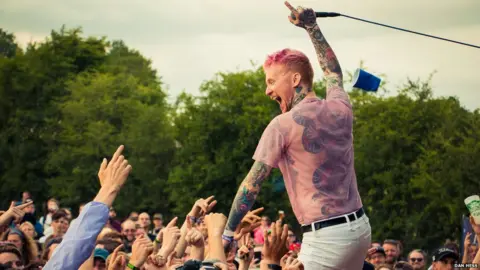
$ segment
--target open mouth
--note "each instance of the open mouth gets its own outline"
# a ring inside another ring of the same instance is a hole
[[[279,97],[272,97],[272,100],[274,100],[278,102],[280,105],[281,103],[281,98]]]

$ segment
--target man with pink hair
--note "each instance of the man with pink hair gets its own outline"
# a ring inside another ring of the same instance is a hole
[[[225,242],[232,241],[235,229],[253,205],[262,184],[274,167],[281,170],[292,207],[298,221],[302,226],[303,235],[302,246],[299,258],[306,269],[361,269],[371,241],[371,228],[358,191],[354,163],[353,136],[353,113],[349,97],[343,87],[343,75],[336,56],[317,25],[315,13],[312,9],[294,8],[287,2],[285,3],[291,12],[289,19],[292,24],[306,30],[312,41],[321,67],[324,73],[326,89],[326,100],[318,98],[312,89],[313,81],[313,69],[309,60],[302,52],[286,48],[269,56],[263,65],[267,83],[266,95],[279,103],[282,113],[273,119],[264,131],[253,157],[255,161],[252,168],[241,185],[232,205],[223,238]],[[273,270],[280,262],[264,262]]]

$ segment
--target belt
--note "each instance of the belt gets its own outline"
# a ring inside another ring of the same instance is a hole
[[[364,212],[363,208],[360,208],[360,209],[353,213],[348,215],[347,217],[344,216],[314,223],[313,224],[315,230],[320,230],[320,229],[328,227],[342,224],[347,223],[347,218],[351,222],[363,216]],[[303,226],[302,227],[302,232],[304,233],[313,231],[312,230],[312,224],[309,225]],[[355,218],[355,213],[356,215],[357,218]]]

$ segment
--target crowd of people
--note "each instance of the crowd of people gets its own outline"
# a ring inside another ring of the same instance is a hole
[[[36,211],[33,199],[28,191],[24,192],[21,200],[12,202],[9,209],[1,213],[0,269],[151,269],[304,269],[298,257],[302,244],[289,226],[284,224],[281,219],[272,222],[269,217],[260,215],[264,208],[252,210],[244,217],[235,231],[234,241],[225,245],[222,236],[227,220],[225,215],[213,212],[216,202],[213,196],[197,200],[181,226],[176,216],[165,225],[162,214],[137,213],[133,211],[125,220],[119,220],[112,205],[131,168],[121,154],[121,146],[114,155],[110,164],[104,161],[98,174],[101,187],[94,200],[79,207],[79,215],[74,219],[69,208],[62,208],[58,200],[52,198],[47,201],[43,214]],[[478,264],[480,257],[477,246],[471,242],[470,234],[466,239],[464,255],[460,256],[458,246],[454,243],[449,243],[430,256],[420,249],[404,252],[402,242],[395,240],[386,240],[381,243],[373,243],[366,256],[363,268],[383,270],[404,269],[424,270],[429,268],[428,261],[432,259],[431,268],[435,270],[454,269],[458,263],[470,264]],[[474,232],[479,238],[480,227],[471,219]]]

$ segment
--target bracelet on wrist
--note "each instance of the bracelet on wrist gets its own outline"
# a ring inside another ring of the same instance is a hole
[[[139,268],[129,262],[127,265],[128,268],[134,270],[139,270]]]
[[[231,243],[234,239],[234,238],[235,237],[231,236],[222,235],[222,239]]]
[[[274,264],[269,264],[267,265],[268,269],[277,270],[282,270],[282,267],[280,265]]]
[[[194,216],[189,215],[189,216],[186,217],[189,218],[192,224],[197,224],[198,220],[198,218]]]
[[[267,267],[267,269],[277,270],[281,270],[282,269],[281,266],[273,261],[269,260],[262,260],[261,263],[262,265],[266,265]]]

